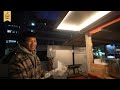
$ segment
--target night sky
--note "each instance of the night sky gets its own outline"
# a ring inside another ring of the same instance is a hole
[[[61,12],[59,11],[36,11],[36,14],[38,18],[41,18],[55,21],[59,18]]]

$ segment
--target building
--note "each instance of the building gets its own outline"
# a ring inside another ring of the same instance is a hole
[[[4,22],[5,32],[5,40],[4,38],[5,42],[5,55],[9,53],[10,51],[16,47],[18,42],[17,38],[20,31],[20,26],[17,25],[11,22]]]

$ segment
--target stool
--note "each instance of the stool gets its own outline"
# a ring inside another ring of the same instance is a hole
[[[73,65],[68,65],[68,69],[67,72],[69,76],[69,74],[71,69],[72,69],[74,74],[76,73],[75,70],[77,70],[79,72],[77,73],[82,72],[81,66],[83,65],[81,64],[75,64]]]

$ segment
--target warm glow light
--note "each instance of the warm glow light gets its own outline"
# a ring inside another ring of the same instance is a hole
[[[65,30],[63,29],[68,30],[70,29],[71,31],[71,28],[74,29],[78,27],[74,25],[64,24],[64,22],[67,18],[68,17],[71,15],[72,11],[69,11],[65,17],[57,28],[57,29],[61,29]]]
[[[93,15],[89,18],[79,25],[76,25],[72,24],[74,25],[66,24],[64,22],[69,16],[72,12],[73,11],[69,11],[68,13],[60,24],[57,28],[57,29],[66,30],[80,31],[81,30],[92,23],[104,16],[110,12],[112,11],[98,11]]]
[[[111,11],[97,11],[94,15],[84,22],[78,27],[78,30],[80,30],[84,28],[94,22],[102,17],[110,12]]]
[[[58,29],[69,30],[79,31],[77,30],[78,28],[79,27],[75,25],[65,24],[61,24],[60,27],[56,28]]]

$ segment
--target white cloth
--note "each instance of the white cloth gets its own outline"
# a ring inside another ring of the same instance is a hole
[[[43,79],[50,78],[48,77],[53,76],[55,80],[56,79],[66,79],[66,75],[67,67],[60,62],[58,60],[58,67],[57,68],[50,71],[45,74],[44,78],[41,79]]]

